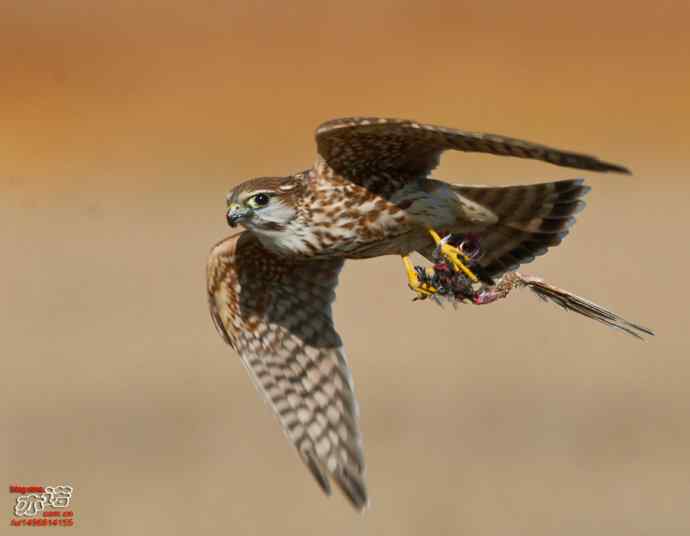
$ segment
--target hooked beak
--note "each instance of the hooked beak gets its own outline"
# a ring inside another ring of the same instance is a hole
[[[229,206],[226,216],[229,227],[236,227],[240,221],[244,219],[250,215],[251,209],[242,207],[238,204],[234,203]]]

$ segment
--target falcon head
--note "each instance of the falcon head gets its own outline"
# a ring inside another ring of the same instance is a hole
[[[266,234],[272,234],[286,230],[288,225],[297,215],[293,198],[297,183],[294,181],[295,177],[261,177],[244,182],[233,189],[227,196],[227,222],[232,228],[240,224],[259,235]]]

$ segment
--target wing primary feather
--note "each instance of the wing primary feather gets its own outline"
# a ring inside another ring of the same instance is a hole
[[[302,453],[302,455],[308,468],[323,491],[327,496],[331,496],[331,486],[327,475],[322,468],[314,453],[310,451],[306,451]]]
[[[361,512],[368,508],[369,503],[366,489],[362,477],[358,474],[352,471],[346,464],[335,475],[335,480],[340,489],[349,499],[355,508]]]
[[[212,248],[207,270],[207,284],[211,317],[222,338],[236,350],[255,384],[278,418],[286,435],[325,494],[331,494],[331,481],[335,481],[356,510],[361,511],[367,503],[362,445],[352,379],[340,338],[333,325],[331,305],[334,300],[338,277],[344,261],[340,259],[301,261],[277,256],[265,249],[254,235],[244,232],[229,238]]]
[[[414,179],[427,176],[438,164],[441,154],[447,150],[484,153],[528,159],[534,159],[560,166],[600,172],[612,172],[630,174],[630,170],[621,165],[604,161],[594,156],[556,148],[511,137],[481,132],[466,131],[402,119],[363,117],[351,117],[328,121],[316,129],[317,152],[332,169],[351,180],[367,184],[370,178],[379,174],[390,174]]]

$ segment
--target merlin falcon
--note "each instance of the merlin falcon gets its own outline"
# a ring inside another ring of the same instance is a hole
[[[435,299],[450,291],[457,302],[487,304],[517,286],[529,286],[540,297],[635,336],[653,333],[591,302],[514,271],[562,242],[584,202],[582,198],[589,190],[582,179],[503,187],[455,185],[428,177],[445,150],[486,153],[539,160],[556,165],[592,171],[630,173],[626,168],[589,156],[503,136],[438,127],[407,120],[375,118],[341,118],[324,123],[316,130],[317,158],[312,168],[290,176],[253,178],[237,186],[227,196],[227,220],[231,228],[241,224],[245,229],[213,246],[207,265],[207,288],[211,317],[221,337],[237,352],[257,386],[278,417],[287,436],[324,492],[329,495],[334,482],[358,511],[368,504],[362,443],[351,373],[331,313],[339,274],[346,259],[363,259],[387,255],[401,256],[408,284],[418,299]],[[413,265],[408,255],[415,251],[435,264],[425,269]]]

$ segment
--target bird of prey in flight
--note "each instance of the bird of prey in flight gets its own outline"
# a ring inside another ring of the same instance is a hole
[[[591,171],[629,173],[626,168],[589,156],[503,136],[445,128],[406,120],[375,118],[347,118],[328,121],[316,129],[317,157],[312,168],[290,176],[254,178],[236,186],[227,196],[227,221],[232,228],[240,224],[246,229],[213,246],[207,266],[207,289],[211,315],[219,334],[236,352],[279,419],[283,429],[322,489],[329,495],[333,481],[359,511],[368,505],[361,437],[352,379],[340,338],[334,326],[331,307],[339,275],[345,260],[397,255],[402,258],[409,286],[418,299],[438,299],[442,294],[459,302],[483,304],[505,296],[512,287],[527,286],[545,299],[638,337],[651,332],[575,295],[514,271],[561,242],[584,204],[582,198],[590,189],[579,179],[505,187],[455,185],[428,177],[446,149],[541,160],[552,164]],[[431,268],[414,267],[408,255],[415,251],[435,263]]]

